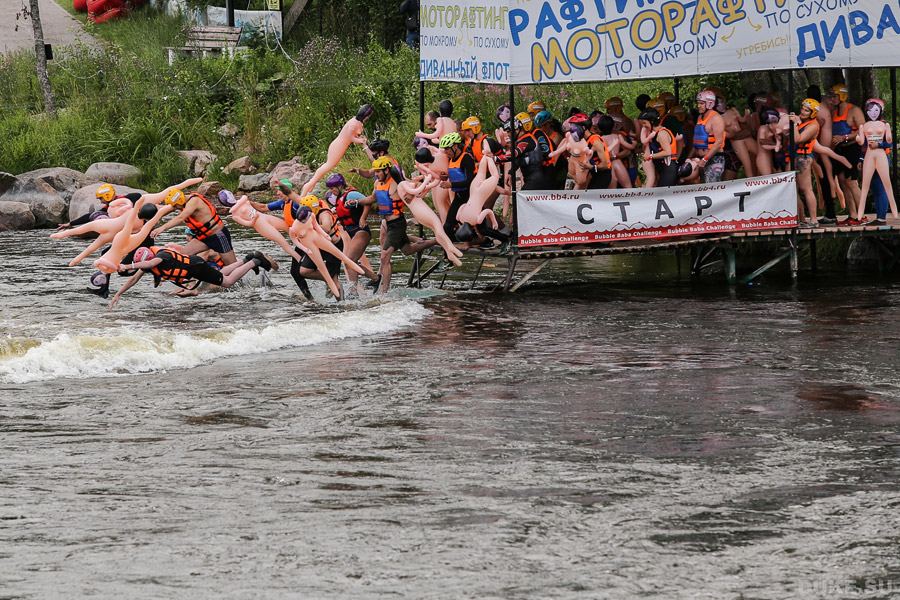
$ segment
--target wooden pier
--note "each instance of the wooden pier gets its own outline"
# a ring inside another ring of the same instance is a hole
[[[894,245],[900,241],[900,222],[883,225],[823,226],[812,228],[795,228],[674,238],[667,240],[626,241],[607,244],[523,248],[512,246],[504,254],[495,249],[467,249],[466,254],[477,256],[480,262],[468,289],[474,288],[487,258],[503,258],[507,261],[505,277],[497,289],[506,292],[515,292],[532,279],[552,260],[598,256],[633,254],[675,254],[680,272],[683,256],[690,256],[690,273],[695,276],[714,265],[723,264],[726,281],[729,285],[747,284],[782,262],[787,262],[792,278],[798,278],[800,267],[800,251],[805,245],[809,251],[811,271],[817,269],[817,242],[821,240],[871,238],[879,252],[879,271],[888,271],[896,266],[898,259],[898,246]],[[777,245],[779,249],[772,258],[742,277],[738,277],[737,253],[739,248],[762,243]],[[411,287],[418,287],[440,267],[438,262],[426,269],[418,258],[414,263],[408,282]]]

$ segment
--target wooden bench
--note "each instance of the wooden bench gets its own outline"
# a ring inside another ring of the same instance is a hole
[[[190,28],[187,33],[185,46],[177,48],[167,46],[169,66],[173,64],[177,54],[194,54],[199,53],[204,59],[211,53],[226,54],[231,58],[233,58],[241,36],[242,28],[222,26],[204,26]]]

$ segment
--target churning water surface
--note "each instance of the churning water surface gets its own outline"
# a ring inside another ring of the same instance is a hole
[[[0,234],[0,597],[271,598],[900,598],[898,449],[900,416],[900,292],[890,279],[821,276],[794,287],[779,279],[733,293],[713,280],[680,283],[619,259],[573,262],[542,273],[543,284],[514,295],[403,289],[400,273],[388,298],[302,304],[286,272],[276,273],[273,288],[247,287],[183,300],[153,289],[146,276],[113,311],[85,289],[90,269],[63,266],[81,242],[49,242],[45,232]]]

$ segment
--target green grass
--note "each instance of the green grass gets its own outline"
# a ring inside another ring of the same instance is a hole
[[[87,24],[88,30],[103,43],[101,50],[84,47],[56,50],[57,58],[50,63],[50,75],[60,112],[54,120],[42,115],[42,101],[34,72],[34,59],[26,51],[0,61],[0,170],[18,173],[44,166],[65,166],[83,170],[96,161],[119,161],[134,164],[144,170],[143,187],[159,189],[186,175],[174,152],[183,149],[207,149],[219,157],[209,178],[223,179],[218,168],[247,153],[263,169],[296,155],[313,167],[321,162],[334,135],[363,102],[373,103],[377,110],[367,127],[368,138],[383,137],[392,142],[392,154],[410,167],[412,138],[419,125],[418,54],[403,46],[388,50],[372,39],[364,48],[351,47],[332,38],[315,37],[304,43],[287,41],[286,54],[269,40],[238,59],[179,60],[172,68],[167,64],[165,46],[179,45],[185,23],[143,8],[126,19],[100,25]],[[553,112],[561,115],[573,105],[589,111],[614,94],[623,97],[628,113],[635,115],[634,98],[643,91],[652,95],[672,88],[669,80],[603,84],[524,86],[516,88],[516,106],[521,109],[532,99],[542,99]],[[425,109],[433,109],[442,98],[453,99],[456,118],[479,115],[487,130],[493,131],[496,106],[508,101],[508,88],[498,86],[427,83]],[[743,98],[738,75],[688,79],[682,83],[682,98],[690,98],[705,84],[721,86],[730,97]],[[361,149],[353,147],[340,167],[343,172],[367,162]],[[226,121],[238,126],[240,133],[236,140],[224,139],[215,132]],[[225,184],[235,184],[234,178],[224,178]],[[364,189],[367,181],[354,181]]]

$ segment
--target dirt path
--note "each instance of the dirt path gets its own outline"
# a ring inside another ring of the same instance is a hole
[[[53,0],[40,0],[40,9],[45,41],[55,46],[61,46],[70,45],[80,38],[89,43],[95,44],[96,40],[86,33],[82,25]],[[33,49],[34,45],[31,21],[16,17],[22,10],[22,0],[0,0],[0,53],[16,52],[23,49]]]

